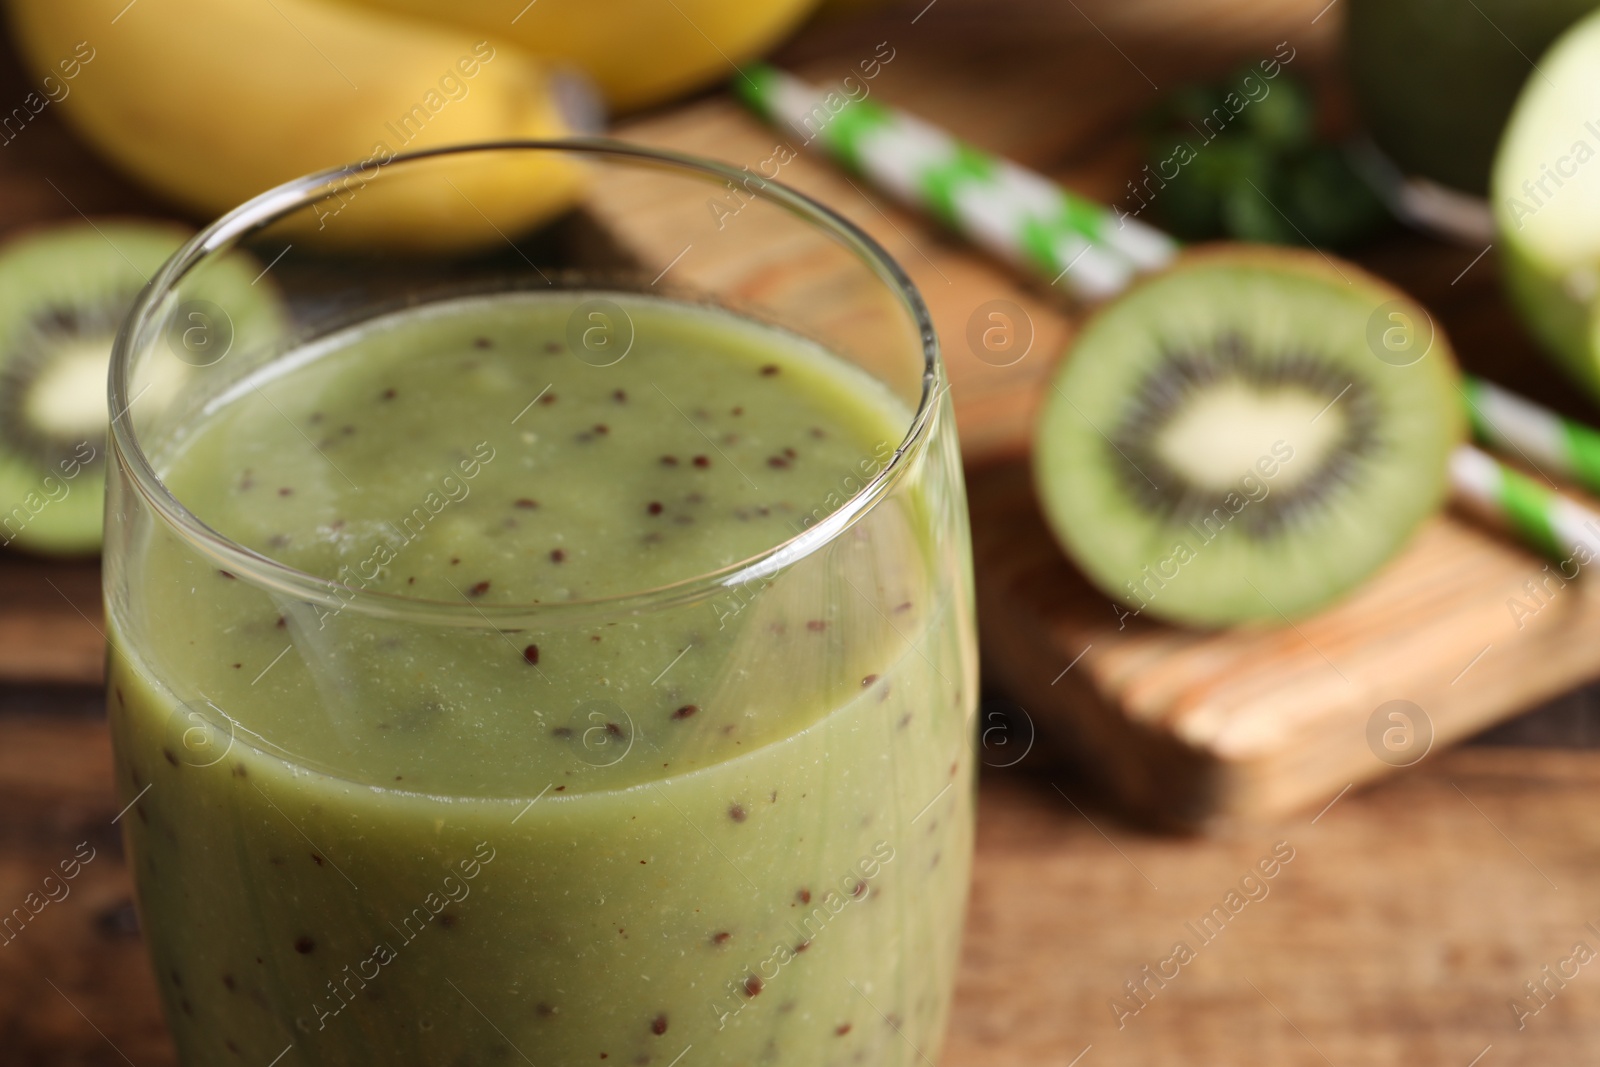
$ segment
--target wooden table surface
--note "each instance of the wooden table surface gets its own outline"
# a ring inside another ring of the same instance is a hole
[[[1350,789],[1325,810],[1196,837],[1156,836],[1125,821],[1041,745],[1007,768],[1032,735],[1024,716],[1011,718],[1007,746],[985,747],[977,866],[964,959],[943,1067],[1127,1064],[1475,1065],[1584,1062],[1600,1044],[1600,967],[1572,963],[1576,944],[1600,951],[1600,819],[1600,754],[1585,747],[1599,734],[1596,695],[1582,692],[1465,748],[1439,753],[1380,785]],[[0,948],[0,1066],[174,1064],[138,933],[117,827],[99,685],[98,572],[94,564],[45,564],[0,552],[0,677],[37,677],[39,684],[0,684],[0,915],[20,905],[60,860],[94,852],[66,898],[49,905]],[[1149,80],[1226,69],[1219,48],[1244,58],[1290,36],[1309,59],[1326,58],[1338,12],[1313,23],[1324,3],[1172,5],[1161,0],[1098,0],[1062,5],[1033,0],[919,2],[885,8],[862,23],[813,26],[780,59],[803,67],[867,40],[892,39],[904,58],[891,75],[973,117],[970,95],[981,87],[989,118],[959,131],[1059,175],[1127,165],[1129,147],[1116,131],[1155,96]],[[145,196],[104,172],[48,112],[0,152],[0,234],[43,220],[157,210]],[[1493,355],[1506,336],[1467,289],[1441,292],[1460,347]],[[1060,126],[1007,124],[1012,102],[1054,85],[1064,98]],[[1533,363],[1504,362],[1503,380],[1558,403],[1570,403]],[[1089,124],[1070,118],[1067,93],[1094,93],[1111,119]],[[1061,41],[1105,43],[1089,65],[1060,70]],[[0,49],[0,100],[19,99],[28,89],[14,62]],[[1275,853],[1283,858],[1271,880],[1240,881]],[[1218,906],[1227,919],[1210,939],[1195,927]],[[1401,241],[1377,253],[1402,263],[1415,246]],[[1543,981],[1539,1000],[1523,984]]]

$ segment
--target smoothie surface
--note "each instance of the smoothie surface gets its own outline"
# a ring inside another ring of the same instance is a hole
[[[618,294],[599,300],[561,293],[470,299],[400,313],[324,339],[222,397],[164,472],[170,488],[199,518],[231,539],[308,573],[376,591],[431,600],[533,604],[644,591],[736,564],[783,542],[848,498],[891,456],[909,424],[910,414],[874,379],[801,339],[708,309]]]

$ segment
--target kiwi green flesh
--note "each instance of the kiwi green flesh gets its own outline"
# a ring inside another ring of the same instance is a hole
[[[188,236],[182,228],[139,222],[76,223],[33,233],[0,248],[0,544],[56,556],[96,552],[101,542],[107,426],[107,370],[113,338],[140,289]],[[252,274],[242,259],[225,262],[186,298],[208,298],[231,311],[236,323],[277,324],[279,313],[276,295],[264,287],[251,287]]]
[[[1035,447],[1036,479],[1047,520],[1066,551],[1100,589],[1138,615],[1204,626],[1300,617],[1340,597],[1389,560],[1441,501],[1447,488],[1447,458],[1462,433],[1454,365],[1441,337],[1419,362],[1401,368],[1379,360],[1366,342],[1369,318],[1400,294],[1347,267],[1344,277],[1312,256],[1241,252],[1184,261],[1100,311],[1076,341],[1044,401]]]

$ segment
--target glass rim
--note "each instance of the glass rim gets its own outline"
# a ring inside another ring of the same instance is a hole
[[[146,455],[130,416],[130,365],[166,299],[197,265],[232,249],[241,239],[310,205],[336,195],[347,178],[366,175],[367,163],[352,163],[297,178],[263,192],[202,228],[163,264],[137,298],[114,341],[108,377],[109,445],[135,489],[166,526],[237,579],[311,603],[390,619],[435,624],[501,627],[638,613],[691,603],[765,578],[828,547],[891,493],[907,469],[927,451],[944,379],[939,343],[924,299],[902,267],[864,230],[821,202],[782,183],[721,162],[607,137],[505,140],[445,146],[395,155],[379,169],[457,155],[517,151],[560,152],[665,168],[735,182],[835,239],[858,258],[893,294],[917,331],[923,359],[920,396],[906,432],[885,466],[837,508],[808,528],[739,562],[650,588],[560,602],[487,604],[414,598],[370,589],[300,570],[232,540],[200,520],[165,484]]]

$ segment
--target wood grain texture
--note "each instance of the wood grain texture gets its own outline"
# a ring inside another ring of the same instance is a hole
[[[1020,769],[986,774],[980,795],[977,863],[955,1009],[942,1067],[1031,1067],[1066,1064],[1091,1044],[1082,1067],[1241,1063],[1464,1067],[1490,1043],[1497,1063],[1560,1063],[1600,1039],[1600,983],[1587,967],[1519,1032],[1507,1003],[1542,969],[1569,956],[1576,940],[1600,949],[1600,937],[1586,927],[1600,882],[1600,753],[1467,748],[1431,759],[1407,776],[1345,796],[1323,814],[1196,838],[1153,836],[1128,828],[1076,784]],[[46,907],[0,950],[0,1062],[19,1067],[171,1067],[175,1062],[131,909],[131,885],[117,842],[106,729],[96,718],[18,715],[0,716],[0,914],[18,906],[83,841],[97,851],[63,899]],[[1244,886],[1256,895],[1206,943],[1190,930],[1281,842],[1295,852],[1274,877]],[[1143,970],[1170,957],[1179,940],[1196,955],[1130,1015],[1111,1008]],[[263,1067],[281,1050],[252,1050],[242,1063]]]

